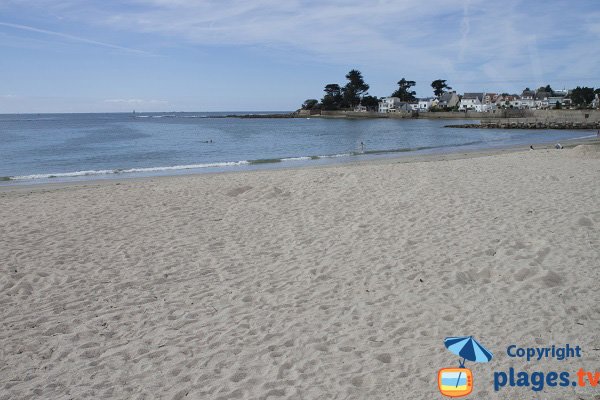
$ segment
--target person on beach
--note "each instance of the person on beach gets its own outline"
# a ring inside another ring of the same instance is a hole
[[[555,149],[563,149],[563,146],[559,143],[558,142],[555,146]]]
[[[529,148],[531,149],[529,150],[534,150],[533,146],[531,144]]]
[[[361,152],[364,153],[364,142],[361,141],[360,146],[361,144]]]

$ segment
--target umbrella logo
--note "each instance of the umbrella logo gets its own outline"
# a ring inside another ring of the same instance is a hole
[[[460,397],[465,396],[471,393],[473,389],[473,378],[471,370],[465,367],[465,361],[480,362],[488,362],[492,359],[493,354],[480,344],[471,336],[463,337],[449,337],[444,340],[444,344],[447,349],[460,357],[458,368],[443,368],[438,373],[438,387],[442,395],[450,397]]]

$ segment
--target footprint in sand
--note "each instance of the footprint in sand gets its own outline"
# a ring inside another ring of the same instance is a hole
[[[563,283],[564,278],[560,275],[555,272],[551,271],[549,271],[543,278],[542,276],[542,281],[546,287],[550,288],[553,287],[561,286]]]
[[[580,217],[577,221],[577,225],[581,227],[591,227],[594,225],[591,219],[590,219],[586,217]]]
[[[237,188],[236,188],[229,191],[226,194],[231,197],[235,197],[244,193],[254,188],[251,186],[242,186]]]
[[[383,363],[390,363],[392,359],[390,354],[386,353],[382,353],[384,354],[380,354],[375,357],[377,360]]]

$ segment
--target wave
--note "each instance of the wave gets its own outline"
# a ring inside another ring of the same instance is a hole
[[[63,178],[89,176],[96,176],[117,174],[138,173],[142,173],[170,171],[196,169],[234,166],[238,166],[250,164],[250,161],[245,161],[227,162],[221,162],[183,165],[156,167],[133,168],[125,169],[90,170],[59,173],[39,174],[5,177],[3,178],[9,178],[3,180],[13,180],[17,181],[24,180]]]
[[[168,114],[166,115],[135,115],[132,117],[137,118],[175,118],[178,116],[174,115]]]
[[[576,140],[592,138],[598,137],[598,135],[597,134],[593,134],[591,135],[585,136],[573,138],[567,139],[565,140]]]
[[[484,141],[473,141],[457,144],[451,144],[435,146],[423,146],[417,147],[389,149],[373,150],[367,150],[360,152],[354,152],[350,155],[380,155],[394,153],[399,153],[419,151],[431,150],[447,148],[454,148],[459,147],[470,146],[485,143]]]
[[[45,117],[42,117],[38,118],[28,118],[0,119],[0,122],[23,122],[42,121],[56,121],[60,120],[59,118]]]
[[[87,170],[68,172],[36,174],[16,176],[0,177],[0,181],[24,181],[44,179],[64,178],[87,177],[121,174],[146,173],[199,169],[209,168],[232,167],[238,166],[268,164],[284,162],[305,161],[367,155],[381,155],[393,153],[401,153],[428,150],[451,147],[459,147],[479,144],[483,141],[475,141],[455,145],[427,146],[408,148],[369,150],[362,152],[354,152],[333,154],[275,158],[205,163],[169,166],[149,167],[121,169]]]

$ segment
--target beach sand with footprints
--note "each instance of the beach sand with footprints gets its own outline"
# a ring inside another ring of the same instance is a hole
[[[526,388],[492,389],[494,370],[557,371],[600,370],[600,153],[596,144],[561,150],[546,149],[464,157],[441,156],[409,162],[394,160],[325,167],[0,188],[0,321],[0,399],[153,399],[438,399],[437,370],[458,365],[458,358],[444,348],[444,337],[473,335],[495,355],[489,364],[466,363],[475,376],[473,398],[597,399],[598,387],[547,388],[538,393]],[[582,347],[582,358],[528,362],[506,356],[506,346],[514,344],[524,347],[568,344]]]

